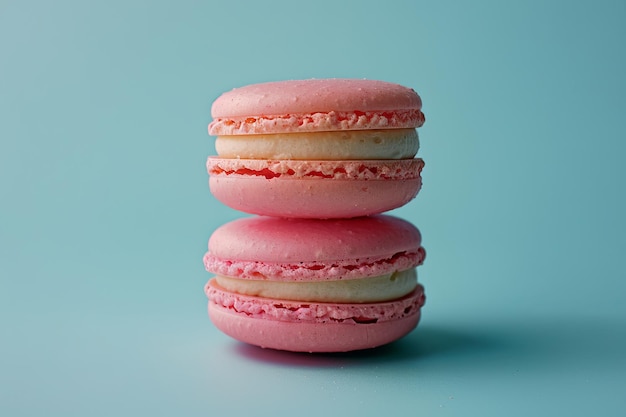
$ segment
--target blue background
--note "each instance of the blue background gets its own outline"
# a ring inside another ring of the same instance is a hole
[[[626,2],[622,1],[533,1],[513,3],[497,1],[279,1],[0,1],[0,416],[151,416],[260,415],[378,415],[389,412],[432,416],[623,415],[626,406],[625,195]],[[415,201],[394,212],[420,227],[429,256],[418,272],[429,296],[419,329],[400,341],[376,351],[314,356],[265,351],[240,344],[219,333],[209,322],[202,286],[208,278],[201,261],[209,234],[221,224],[244,215],[220,205],[208,192],[205,158],[215,150],[207,131],[211,103],[220,93],[248,83],[314,77],[347,77],[381,79],[414,87],[423,98],[427,122],[420,131],[425,168],[423,189]]]

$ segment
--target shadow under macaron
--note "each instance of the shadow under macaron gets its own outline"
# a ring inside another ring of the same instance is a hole
[[[477,334],[450,327],[446,328],[433,325],[421,325],[417,329],[401,339],[391,343],[371,349],[334,353],[313,353],[293,352],[262,348],[237,341],[234,349],[237,354],[249,360],[288,367],[330,367],[359,366],[364,365],[373,366],[406,362],[417,362],[442,355],[478,355],[482,356],[490,351],[496,351],[504,348],[507,343],[493,334]]]

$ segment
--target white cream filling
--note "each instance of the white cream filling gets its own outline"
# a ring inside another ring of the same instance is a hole
[[[416,129],[391,129],[387,130],[366,130],[277,134],[218,136],[215,143],[217,153],[220,157],[229,158],[252,159],[288,159],[311,160],[344,160],[367,159],[403,159],[412,158],[417,154],[419,147],[419,139]]]
[[[228,291],[240,294],[276,299],[299,301],[347,303],[362,303],[388,301],[402,297],[414,290],[417,284],[417,275],[416,268],[369,278],[345,280],[306,282],[290,282],[240,279],[216,275],[217,284]]]

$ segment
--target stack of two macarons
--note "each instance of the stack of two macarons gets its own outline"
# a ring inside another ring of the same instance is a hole
[[[417,326],[425,297],[422,286],[417,281],[416,267],[422,264],[425,254],[419,230],[407,221],[381,213],[404,205],[413,199],[421,188],[421,171],[425,163],[415,156],[420,146],[416,129],[424,123],[420,97],[412,89],[381,81],[344,79],[327,79],[277,82],[251,85],[222,94],[213,104],[209,134],[216,136],[217,156],[208,157],[207,164],[211,193],[230,208],[254,215],[222,225],[212,234],[204,261],[206,269],[214,275],[205,286],[211,320],[223,332],[238,340],[261,347],[304,352],[333,352],[365,349],[387,344],[404,336]]]

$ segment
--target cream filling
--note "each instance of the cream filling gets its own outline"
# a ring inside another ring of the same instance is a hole
[[[365,130],[297,133],[246,135],[218,136],[215,143],[217,153],[220,157],[227,158],[254,159],[288,159],[311,160],[343,160],[366,159],[403,159],[412,158],[417,154],[419,147],[419,139],[416,129],[390,129],[386,130]]]
[[[396,299],[408,294],[415,289],[417,282],[417,275],[416,268],[374,277],[358,279],[308,282],[290,282],[240,279],[217,275],[216,280],[219,286],[228,291],[246,295],[285,300],[316,302],[351,303],[365,303],[386,301]]]

